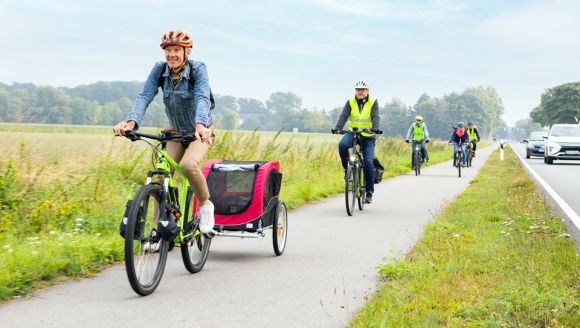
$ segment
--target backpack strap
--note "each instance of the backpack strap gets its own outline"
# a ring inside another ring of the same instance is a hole
[[[163,88],[165,81],[165,73],[167,70],[167,64],[164,64],[159,77],[158,80],[158,87],[159,87]],[[195,84],[194,72],[192,63],[193,62],[189,61],[190,70],[189,79],[189,83],[192,89],[194,88]],[[211,88],[210,89],[210,110],[213,110],[215,107],[215,101]]]
[[[167,64],[164,63],[160,75],[158,79],[158,88],[159,86],[162,90],[163,92],[163,88],[165,79],[164,75],[167,69]]]

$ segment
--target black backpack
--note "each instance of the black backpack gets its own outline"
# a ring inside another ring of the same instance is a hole
[[[384,169],[383,165],[380,162],[377,157],[375,157],[373,162],[374,165],[375,179],[374,183],[377,184],[381,182],[383,177]]]
[[[164,83],[165,79],[164,75],[167,69],[167,64],[164,64],[163,68],[159,77],[158,82],[159,87],[163,88]],[[189,69],[190,74],[189,78],[189,82],[192,88],[192,90],[195,84],[194,74],[191,63],[190,61],[190,71]],[[210,110],[213,110],[215,107],[215,101],[212,92],[210,88]]]

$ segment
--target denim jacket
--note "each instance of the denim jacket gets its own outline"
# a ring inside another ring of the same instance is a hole
[[[160,86],[159,81],[160,75],[167,63],[163,62],[157,62],[151,71],[144,85],[143,89],[136,99],[133,107],[131,113],[127,116],[126,121],[132,120],[136,122],[136,127],[140,126],[147,108],[158,92],[158,88],[162,87],[166,115],[172,128],[178,131],[186,131],[191,132],[195,131],[195,124],[200,123],[210,127],[213,123],[212,115],[210,109],[210,89],[208,76],[206,67],[204,63],[189,60],[182,77],[178,84],[174,87],[170,76],[171,72],[168,66],[164,73],[164,85]],[[189,82],[190,74],[190,69],[193,69],[193,75],[195,79],[195,86],[192,88]]]

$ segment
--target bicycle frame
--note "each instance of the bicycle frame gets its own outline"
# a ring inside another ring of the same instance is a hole
[[[413,141],[414,145],[413,150],[413,158],[415,170],[415,174],[418,175],[420,174],[420,168],[422,164],[423,159],[423,155],[421,149],[421,142]]]
[[[364,170],[362,150],[362,146],[360,142],[360,134],[353,134],[354,139],[353,142],[354,143],[353,147],[349,148],[349,163],[355,167],[355,179],[357,179],[356,198],[363,196],[365,187],[364,181],[358,181],[360,177],[360,171]]]
[[[177,223],[182,228],[179,233],[174,239],[175,244],[183,242],[186,238],[192,236],[183,234],[185,222],[189,220],[189,214],[192,204],[188,204],[188,191],[190,186],[189,181],[186,179],[180,166],[168,153],[166,149],[166,144],[168,140],[160,140],[159,136],[144,134],[133,132],[129,138],[133,141],[139,140],[143,137],[154,139],[161,142],[161,149],[157,149],[156,147],[152,147],[156,155],[156,171],[148,171],[145,185],[150,184],[153,180],[153,176],[163,176],[163,191],[162,200],[171,203],[179,205],[184,204],[185,211],[181,211],[182,215],[177,218]],[[171,173],[171,169],[178,172],[182,177],[181,187],[182,193],[179,195],[169,191],[177,186],[176,180]],[[160,211],[163,209],[163,202],[160,206]],[[196,231],[194,228],[192,231]]]
[[[455,157],[454,160],[456,163],[457,164],[458,176],[461,177],[461,173],[464,157],[462,156],[464,156],[463,152],[462,147],[464,143],[463,142],[459,142],[457,145],[456,159]]]

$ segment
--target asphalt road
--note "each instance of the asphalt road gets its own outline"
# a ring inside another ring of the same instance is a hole
[[[280,257],[274,256],[270,233],[263,240],[215,238],[213,242],[208,261],[200,273],[191,275],[184,269],[178,249],[171,252],[163,279],[155,293],[147,297],[140,297],[133,292],[127,280],[123,263],[108,269],[91,278],[68,282],[39,291],[29,299],[19,299],[0,305],[0,324],[3,328],[16,327],[109,327],[166,326],[207,327],[343,327],[377,287],[377,267],[386,257],[399,256],[407,252],[421,236],[424,226],[444,204],[453,200],[463,191],[493,149],[489,147],[478,151],[473,167],[463,170],[463,177],[459,178],[450,161],[423,169],[423,174],[418,177],[411,173],[384,181],[376,187],[374,203],[350,218],[346,214],[343,195],[302,207],[289,213],[289,234],[285,253]]]
[[[525,148],[525,144],[513,143],[510,146],[517,151],[523,160],[558,194],[577,215],[580,215],[580,161],[564,160],[555,160],[552,165],[545,164],[542,157],[532,157],[528,159],[525,158],[526,153]],[[576,238],[580,243],[579,227],[571,226],[571,222],[567,222],[569,227],[570,232],[574,234]]]

